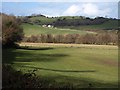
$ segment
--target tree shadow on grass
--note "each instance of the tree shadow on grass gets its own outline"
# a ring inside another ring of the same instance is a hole
[[[17,48],[18,49],[31,50],[50,50],[55,48],[47,47],[42,48],[40,47],[26,47],[28,46],[24,47],[26,46]]]
[[[53,48],[34,48],[36,49],[32,48],[33,49],[30,48],[26,49],[22,50],[24,49],[3,49],[2,55],[3,59],[3,63],[9,63],[10,64],[16,62],[48,62],[60,60],[60,58],[62,58],[68,56],[70,56],[66,54],[56,53],[48,54],[47,52],[46,54],[42,53],[42,50],[51,50],[49,49],[53,50]],[[39,51],[41,51],[36,53],[36,50]]]
[[[60,70],[54,69],[42,68],[30,66],[24,66],[22,67],[32,68],[36,70],[45,70],[49,71],[62,72],[77,72],[75,73],[79,72],[77,73],[82,72],[96,72],[96,70]]]
[[[17,54],[18,58],[17,57],[16,61],[21,62],[48,62],[60,60],[60,58],[62,58],[67,56],[69,55],[63,54],[36,54],[26,53],[22,54],[24,53],[19,53]]]
[[[10,48],[4,49],[6,48],[2,49],[2,63],[5,64],[9,64],[13,63],[14,60],[15,62],[16,53],[14,51],[15,49]]]

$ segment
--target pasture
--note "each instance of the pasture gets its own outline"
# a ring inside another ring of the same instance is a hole
[[[65,27],[62,26],[61,28],[70,28],[68,29],[72,28],[70,29],[84,30],[84,31],[87,30],[101,30],[108,29],[106,30],[111,29],[117,29],[118,27],[118,21],[113,19],[110,19],[105,22],[101,24],[87,25],[74,26],[70,25],[72,26],[63,26]],[[64,16],[52,18],[49,17],[49,18],[37,16],[36,17],[32,17],[29,19],[33,22],[36,20],[41,20],[39,21],[43,24],[48,23],[52,23],[58,20],[59,19],[63,20],[64,18],[69,22],[71,22],[72,19],[72,21],[77,20],[81,20],[85,19],[85,17],[73,16],[75,17],[71,16]],[[60,27],[59,25],[58,27]]]
[[[103,30],[103,32],[106,28],[108,30],[112,29],[116,29],[117,31],[118,25],[118,21],[110,20],[102,24],[94,25],[85,25],[76,27],[74,26],[66,26],[62,28],[69,28],[78,30],[82,31],[91,30],[91,31],[96,30],[98,31]]]
[[[43,27],[39,25],[34,25],[26,24],[22,24],[23,29],[25,34],[25,36],[37,35],[42,34],[54,34],[52,35],[57,34],[81,34],[81,35],[89,33],[94,33],[96,32],[88,31],[82,31],[74,29],[67,29],[55,28],[51,28]]]
[[[117,46],[98,45],[94,45],[68,44],[47,44],[27,43],[22,43],[20,44],[21,48],[17,49],[3,49],[3,63],[10,64],[17,70],[21,70],[23,73],[32,70],[36,69],[35,73],[42,78],[48,79],[51,83],[51,84],[55,83],[53,81],[57,82],[56,84],[60,85],[69,84],[76,88],[81,87],[87,87],[90,85],[92,85],[94,87],[117,87],[118,81],[118,50]]]

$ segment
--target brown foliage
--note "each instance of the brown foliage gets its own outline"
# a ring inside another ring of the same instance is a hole
[[[47,35],[43,34],[35,36],[33,35],[30,37],[26,37],[22,40],[25,42],[31,42],[35,43],[33,42],[40,43],[67,43],[65,44],[70,43],[71,43],[75,44],[73,43],[80,44],[93,44],[104,45],[113,44],[113,45],[117,44],[117,40],[118,40],[117,34],[113,33],[103,33],[99,34],[87,34],[83,35],[75,34],[58,35],[54,35],[54,36],[50,34],[45,34]]]
[[[18,22],[17,18],[14,16],[9,16],[5,14],[1,14],[2,16],[2,41],[3,47],[5,45],[9,46],[7,45],[12,45],[16,42],[20,41],[22,39],[23,35],[23,30],[20,26],[20,22]]]

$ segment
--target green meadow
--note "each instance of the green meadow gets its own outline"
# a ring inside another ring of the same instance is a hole
[[[117,29],[118,27],[118,21],[112,20],[110,20],[106,22],[101,24],[95,25],[84,25],[76,27],[74,26],[67,26],[63,28],[69,28],[78,30],[82,31],[91,30],[97,30],[98,31],[108,29],[108,30],[113,29]]]
[[[42,34],[54,34],[52,35],[59,34],[78,34],[83,35],[88,33],[93,34],[99,33],[102,29],[102,32],[105,32],[104,28],[105,29],[117,29],[118,25],[118,22],[113,20],[110,20],[102,24],[96,25],[84,25],[76,27],[75,26],[71,26],[57,27],[52,28],[44,27],[40,26],[42,25],[35,25],[35,24],[33,25],[25,23],[22,24],[23,29],[25,34],[25,36],[37,35]],[[35,17],[31,19],[34,20],[34,18],[38,18],[40,17]],[[94,30],[98,31],[96,32],[92,31]],[[51,20],[53,19],[49,18],[47,18]],[[44,22],[44,18],[42,18],[43,20]]]
[[[79,31],[81,30],[71,29],[67,29],[57,28],[53,28],[43,27],[39,25],[23,24],[22,25],[22,26],[24,30],[25,36],[37,35],[42,34],[54,34],[52,35],[59,34],[81,34],[81,35],[89,33],[94,33],[96,32],[88,31],[81,31],[83,30]]]
[[[51,83],[51,84],[55,83],[53,81],[57,82],[57,84],[62,85],[69,84],[76,88],[83,87],[88,87],[90,83],[93,87],[117,87],[118,83],[118,50],[117,46],[107,46],[103,45],[99,46],[95,45],[81,45],[77,46],[65,45],[54,45],[54,43],[51,47],[49,44],[43,45],[45,44],[41,45],[37,44],[33,46],[30,46],[28,43],[26,47],[22,45],[20,46],[23,48],[17,49],[3,49],[3,63],[10,64],[17,70],[19,70],[23,72],[24,73],[31,70],[36,70],[35,73],[37,75],[41,77],[42,78],[48,79]]]

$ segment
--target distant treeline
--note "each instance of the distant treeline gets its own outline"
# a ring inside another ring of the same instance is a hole
[[[56,21],[52,23],[54,26],[74,26],[87,25],[94,25],[101,24],[108,20],[108,19],[101,17],[97,17],[99,18],[92,19],[88,18],[82,19],[73,19],[75,18],[71,19],[67,19],[65,18],[61,19],[57,19]]]
[[[90,44],[105,45],[112,45],[110,44],[115,45],[119,44],[118,43],[118,38],[117,34],[113,33],[104,33],[102,34],[88,34],[84,35],[74,34],[58,35],[45,34],[37,35],[33,35],[30,37],[24,37],[23,42],[27,42],[40,43],[58,43],[73,44]]]

